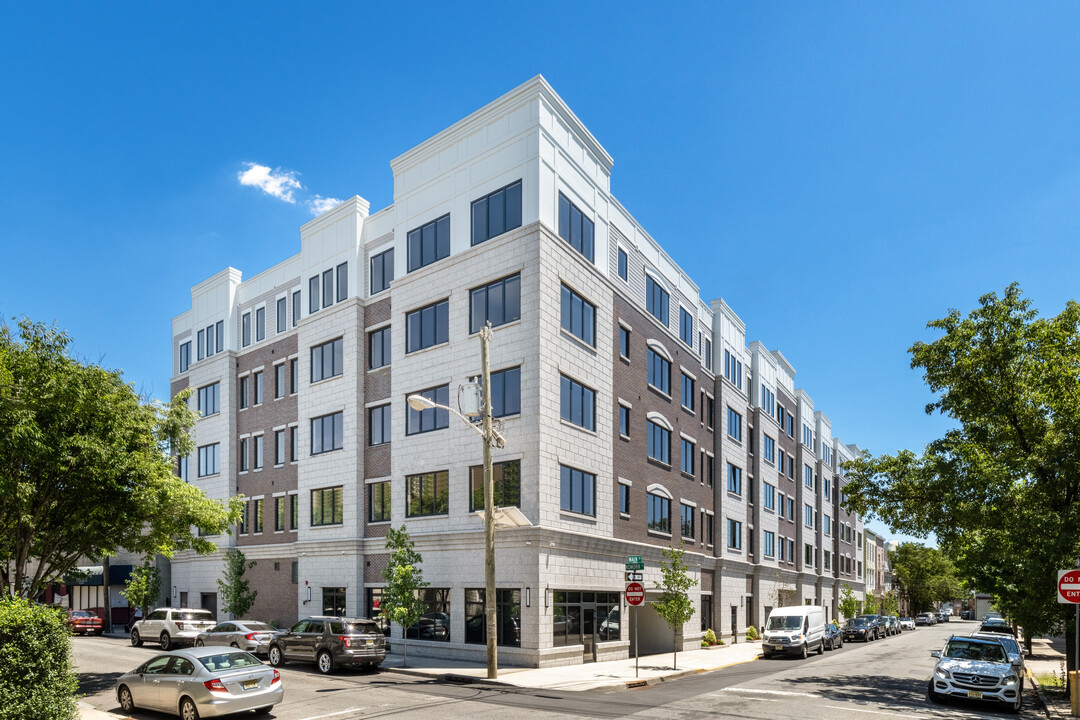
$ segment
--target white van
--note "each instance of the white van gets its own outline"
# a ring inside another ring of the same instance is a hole
[[[811,650],[815,650],[820,654],[824,653],[825,633],[825,615],[822,606],[801,605],[773,609],[763,630],[763,657],[768,658],[775,653],[789,653],[798,654],[805,659]]]

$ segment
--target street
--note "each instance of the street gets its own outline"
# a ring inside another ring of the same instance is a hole
[[[869,644],[847,643],[843,649],[802,660],[794,658],[759,660],[637,689],[614,692],[580,692],[453,684],[386,671],[371,673],[347,671],[323,677],[310,665],[287,665],[282,670],[286,698],[269,717],[285,720],[349,720],[376,717],[426,718],[494,718],[498,719],[576,717],[619,718],[637,716],[653,718],[711,717],[724,718],[760,718],[797,717],[803,720],[846,718],[987,718],[1008,716],[1004,708],[967,703],[931,704],[926,696],[926,685],[933,666],[930,650],[940,648],[949,634],[968,634],[978,627],[974,622],[954,622],[915,630]],[[92,706],[122,717],[114,693],[115,678],[159,651],[155,646],[133,648],[122,638],[77,637],[73,641],[80,677],[80,690]],[[1041,718],[1035,693],[1027,686],[1021,718]],[[135,720],[159,720],[165,716],[151,712],[135,712]]]

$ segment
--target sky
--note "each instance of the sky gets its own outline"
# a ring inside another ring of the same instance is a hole
[[[906,352],[914,342],[937,337],[925,324],[955,308],[967,314],[983,295],[1017,282],[1041,313],[1054,316],[1076,295],[1075,273],[1080,261],[1080,4],[1064,2],[826,2],[588,3],[567,3],[205,3],[9,3],[0,13],[0,318],[11,324],[23,316],[64,328],[81,358],[119,369],[141,393],[164,399],[169,388],[171,318],[190,308],[190,287],[229,265],[250,277],[299,251],[299,227],[333,200],[361,195],[375,211],[392,203],[390,160],[539,73],[546,78],[613,158],[612,193],[698,284],[706,301],[723,296],[747,324],[748,338],[782,351],[838,438],[876,454],[921,449],[951,425],[923,409],[933,399]],[[904,539],[871,520],[873,530]]]

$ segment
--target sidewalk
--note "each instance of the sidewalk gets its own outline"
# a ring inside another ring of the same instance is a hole
[[[1068,697],[1060,694],[1045,691],[1033,677],[1037,674],[1051,674],[1060,675],[1065,659],[1065,641],[1064,637],[1052,638],[1037,637],[1032,639],[1032,655],[1026,659],[1025,663],[1039,697],[1044,702],[1049,718],[1071,718],[1071,709]]]

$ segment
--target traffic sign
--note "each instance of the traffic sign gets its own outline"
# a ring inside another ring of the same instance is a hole
[[[640,605],[643,603],[645,595],[645,591],[642,585],[637,582],[629,582],[625,589],[625,596],[628,604],[634,606]]]
[[[632,582],[639,582],[643,581],[643,572],[635,572],[631,571],[625,573],[625,579],[627,583]]]
[[[1058,602],[1064,604],[1080,604],[1080,569],[1058,570]]]

